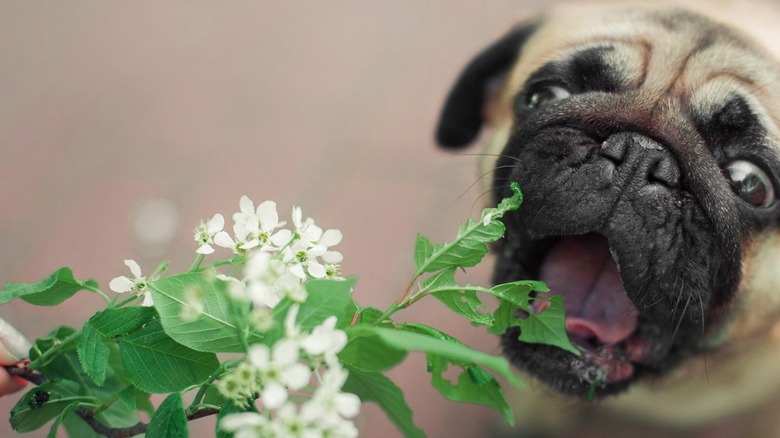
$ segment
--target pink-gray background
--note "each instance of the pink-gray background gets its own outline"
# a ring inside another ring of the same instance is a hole
[[[474,156],[452,156],[436,149],[431,138],[439,106],[454,76],[473,53],[543,2],[530,0],[477,2],[465,0],[370,2],[356,0],[319,2],[183,2],[0,2],[0,282],[37,281],[61,266],[71,266],[77,278],[95,278],[107,292],[110,278],[128,273],[121,260],[133,257],[148,274],[161,260],[170,259],[173,271],[185,269],[194,257],[191,227],[218,211],[229,216],[244,193],[256,201],[276,200],[284,218],[295,203],[324,227],[343,230],[344,274],[360,276],[355,296],[361,304],[386,308],[403,288],[411,272],[412,248],[417,231],[441,242],[454,234],[458,222],[473,214],[482,188],[468,188],[478,178]],[[429,387],[423,356],[415,355],[391,374],[405,391],[416,420],[431,436],[484,436],[486,426],[501,419],[487,409],[448,402]],[[35,339],[60,324],[81,325],[102,301],[85,293],[52,310],[14,302],[0,307],[0,315]],[[432,324],[486,351],[498,353],[497,339],[450,315],[441,305],[430,298],[401,313],[398,318]],[[365,436],[390,438],[399,434],[379,410],[367,405],[356,422]],[[485,284],[490,277],[487,268],[471,271],[467,281]],[[190,426],[208,435],[213,422],[201,419]],[[9,411],[17,397],[0,399],[0,413]],[[1,420],[0,436],[15,436]]]

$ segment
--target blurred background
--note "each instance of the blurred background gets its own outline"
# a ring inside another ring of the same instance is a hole
[[[418,231],[439,242],[451,238],[459,222],[479,211],[474,204],[483,189],[469,186],[478,179],[475,156],[448,154],[436,149],[432,139],[440,104],[460,68],[473,54],[543,2],[530,0],[476,2],[464,0],[369,2],[355,0],[320,2],[208,2],[204,1],[130,2],[0,2],[0,283],[39,281],[61,266],[71,266],[77,279],[95,278],[107,292],[110,278],[128,273],[123,259],[136,259],[147,274],[162,260],[170,260],[173,273],[188,268],[196,250],[191,231],[201,218],[236,212],[240,195],[247,194],[257,203],[267,199],[278,201],[280,213],[286,220],[294,204],[323,227],[343,230],[344,275],[359,275],[356,297],[361,304],[387,308],[402,290],[412,272],[412,248]],[[501,418],[484,408],[447,402],[430,387],[423,356],[413,355],[391,374],[404,390],[418,424],[432,436],[480,436]],[[83,292],[60,307],[40,309],[18,301],[0,307],[0,315],[34,339],[63,324],[79,327],[103,303],[99,298]],[[499,353],[497,339],[453,316],[432,298],[399,313],[399,319],[426,322],[486,351]],[[365,437],[393,437],[399,434],[379,409],[367,404],[356,422]],[[489,268],[470,270],[467,282],[488,284]],[[210,436],[214,421],[206,419],[191,423],[191,429]],[[6,416],[17,397],[0,399],[0,416]],[[0,436],[16,436],[4,421],[0,421]],[[45,429],[29,436],[45,436]]]

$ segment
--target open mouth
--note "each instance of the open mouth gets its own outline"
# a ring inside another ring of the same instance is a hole
[[[620,278],[618,266],[613,257],[606,237],[596,232],[580,235],[555,238],[551,240],[536,273],[550,288],[550,294],[563,296],[566,316],[566,330],[571,341],[581,354],[576,356],[541,345],[521,344],[511,356],[519,356],[524,367],[544,380],[547,374],[558,376],[553,383],[559,390],[580,395],[604,395],[622,390],[660,353],[650,338],[651,332],[643,322],[639,311],[629,297]],[[517,332],[509,332],[504,340],[505,348],[517,347]],[[538,300],[531,302],[533,311],[542,311],[548,301]],[[560,375],[566,375],[569,379],[561,379]]]

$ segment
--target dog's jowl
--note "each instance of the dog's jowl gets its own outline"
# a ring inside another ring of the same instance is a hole
[[[473,143],[485,127],[484,172],[491,172],[494,200],[510,195],[509,182],[518,181],[526,198],[520,211],[506,217],[507,234],[497,252],[494,282],[539,278],[565,300],[567,334],[581,352],[579,356],[549,346],[519,342],[517,329],[502,335],[504,354],[518,367],[554,391],[576,399],[604,399],[608,403],[646,407],[649,416],[677,421],[686,414],[692,423],[704,422],[764,401],[780,389],[779,319],[780,311],[780,254],[778,184],[780,176],[780,68],[761,43],[718,21],[680,9],[608,8],[562,8],[540,18],[520,23],[472,59],[457,78],[443,107],[436,138],[443,147],[460,148]],[[751,380],[761,372],[760,388]]]

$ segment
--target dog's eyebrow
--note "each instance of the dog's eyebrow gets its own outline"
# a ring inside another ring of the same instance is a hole
[[[619,90],[624,87],[623,81],[619,76],[619,72],[608,63],[607,55],[615,49],[610,45],[599,45],[578,50],[569,54],[565,58],[549,62],[530,75],[525,84],[533,84],[547,82],[564,84],[574,92],[601,91],[611,92]]]

